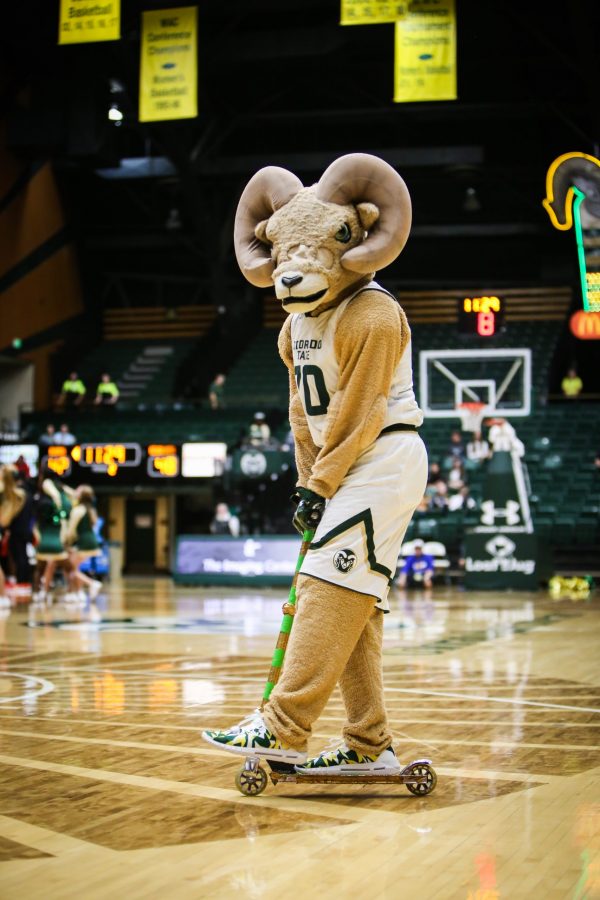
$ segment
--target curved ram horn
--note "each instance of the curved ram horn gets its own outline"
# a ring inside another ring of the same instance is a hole
[[[572,211],[573,193],[568,193],[578,177],[585,177],[600,184],[600,161],[592,156],[578,152],[572,152],[557,158],[549,167],[546,179],[546,197],[543,201],[543,205],[549,215],[554,226],[560,230],[569,230],[572,225]]]
[[[280,167],[271,166],[260,169],[250,180],[241,195],[236,212],[234,228],[234,245],[236,257],[241,271],[248,281],[257,287],[267,287],[272,285],[273,262],[268,247],[256,238],[255,229],[259,222],[269,218],[275,211],[286,204],[303,186],[301,181],[292,172]]]
[[[411,200],[405,182],[392,167],[380,158],[367,154],[356,153],[343,156],[332,163],[324,173],[317,185],[317,197],[321,200],[343,205],[370,202],[376,205],[379,211],[379,217],[369,232],[365,241],[345,253],[341,261],[345,269],[365,274],[374,272],[390,264],[401,252],[407,240],[411,224]]]

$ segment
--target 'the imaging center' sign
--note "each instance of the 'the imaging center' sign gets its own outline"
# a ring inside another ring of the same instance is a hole
[[[300,545],[299,539],[294,537],[252,536],[237,538],[222,536],[182,535],[177,540],[174,580],[183,584],[240,585],[289,585],[295,571]]]

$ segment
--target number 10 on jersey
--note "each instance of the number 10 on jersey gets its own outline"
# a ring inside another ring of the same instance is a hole
[[[318,366],[307,364],[302,366],[298,365],[294,368],[296,384],[299,392],[302,392],[304,400],[304,407],[307,415],[315,416],[326,415],[330,400],[322,370]]]

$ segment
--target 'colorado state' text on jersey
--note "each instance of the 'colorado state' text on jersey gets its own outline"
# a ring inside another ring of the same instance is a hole
[[[334,341],[338,321],[354,298],[364,290],[375,290],[389,294],[374,282],[353,294],[336,307],[312,318],[303,314],[293,314],[291,322],[291,338],[296,382],[312,438],[317,447],[323,447],[326,415],[331,400],[338,389],[339,377],[339,365],[335,354]],[[388,395],[386,420],[383,427],[400,423],[421,426],[423,415],[416,401],[413,389],[410,339],[395,371]]]

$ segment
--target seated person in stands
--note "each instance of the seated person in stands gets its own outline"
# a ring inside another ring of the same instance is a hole
[[[111,380],[111,376],[105,372],[101,377],[101,381],[98,385],[94,402],[97,405],[114,405],[117,403],[119,396],[119,390],[115,382]]]
[[[76,371],[72,371],[67,379],[63,383],[61,393],[58,402],[60,406],[73,407],[80,406],[85,398],[86,390],[85,386],[83,382]]]
[[[427,481],[428,485],[433,484],[439,480],[445,480],[441,471],[441,468],[439,463],[433,460],[429,465],[428,477]]]
[[[463,464],[460,458],[455,457],[452,462],[448,475],[447,483],[448,487],[451,491],[458,491],[465,485],[466,481]]]
[[[210,524],[210,532],[213,534],[229,535],[235,537],[239,536],[240,530],[240,522],[238,517],[232,514],[227,503],[221,502],[216,505],[214,516]]]
[[[434,491],[429,498],[429,509],[435,511],[446,512],[448,508],[448,487],[446,483],[443,479],[439,479],[433,486]]]
[[[471,461],[480,463],[489,458],[490,454],[490,450],[488,442],[482,439],[481,431],[475,431],[472,435],[472,440],[467,443],[466,451],[467,459]]]
[[[66,446],[74,446],[76,442],[76,437],[70,431],[68,424],[64,423],[60,425],[58,434],[56,434],[54,443]]]
[[[46,447],[52,445],[56,444],[56,430],[54,424],[48,424],[44,433],[42,433],[38,439],[39,444]]]
[[[429,514],[430,510],[430,496],[426,493],[423,497],[416,509],[413,515],[419,517],[423,517]]]
[[[432,588],[434,572],[434,560],[432,556],[423,552],[424,542],[420,539],[413,541],[414,553],[406,558],[397,580],[398,587],[406,587],[408,581],[413,584],[421,584],[426,588]]]
[[[280,449],[286,452],[293,453],[295,448],[294,436],[291,427],[280,445]]]
[[[476,508],[477,504],[473,497],[470,494],[470,488],[465,484],[459,491],[448,498],[448,510],[451,512],[459,510],[471,510]]]
[[[462,461],[465,455],[465,450],[462,435],[459,430],[453,430],[450,436],[450,441],[448,449],[448,456],[451,458],[458,458]]]
[[[600,449],[595,456],[594,465],[597,470],[600,471]]]
[[[562,380],[561,385],[563,396],[570,399],[576,398],[581,392],[583,385],[581,378],[578,376],[577,371],[574,367],[570,367]]]
[[[224,386],[226,378],[224,374],[218,373],[209,387],[208,394],[209,404],[211,409],[217,409],[224,408]]]
[[[253,420],[249,427],[248,434],[248,442],[250,446],[259,449],[263,449],[267,447],[269,443],[271,435],[270,428],[266,422],[266,418],[264,412],[256,412]]]

